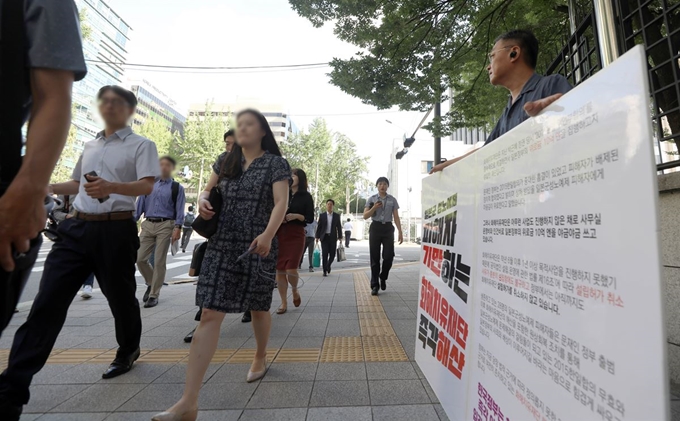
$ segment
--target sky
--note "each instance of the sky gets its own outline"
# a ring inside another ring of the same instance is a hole
[[[132,27],[128,44],[128,63],[188,66],[244,66],[325,63],[335,58],[348,58],[358,51],[357,47],[339,40],[334,36],[332,25],[316,28],[307,20],[297,15],[285,0],[109,0],[108,4]],[[402,138],[405,132],[411,135],[425,113],[416,112],[380,111],[343,92],[329,83],[329,67],[281,72],[250,72],[222,74],[196,74],[128,71],[127,76],[142,77],[176,101],[179,111],[186,111],[189,105],[213,100],[217,103],[245,99],[255,99],[263,102],[284,104],[291,118],[298,128],[306,128],[316,116],[325,118],[331,130],[346,134],[355,142],[361,155],[370,157],[369,180],[386,174],[393,139]],[[415,139],[432,138],[428,132],[421,129]]]

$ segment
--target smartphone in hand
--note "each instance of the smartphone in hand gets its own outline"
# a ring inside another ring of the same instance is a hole
[[[87,176],[98,177],[98,175],[95,170],[90,172],[85,174],[85,178],[84,176],[86,182],[90,182],[89,181],[87,178]],[[104,203],[106,201],[111,197],[107,196],[106,197],[97,199],[100,203]]]

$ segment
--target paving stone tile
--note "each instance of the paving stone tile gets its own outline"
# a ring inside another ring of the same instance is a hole
[[[331,313],[329,319],[332,320],[359,320],[358,315],[358,313]]]
[[[81,385],[37,385],[31,386],[30,390],[31,398],[28,404],[23,409],[23,413],[44,413],[48,411],[71,398],[88,387],[88,385],[83,384]]]
[[[36,420],[44,414],[38,413],[33,414],[29,413],[25,413],[25,412],[21,415],[20,420],[21,421],[34,421]]]
[[[46,414],[36,419],[39,421],[101,421],[105,419],[109,414],[105,412],[103,413],[65,413],[58,414],[56,413]]]
[[[275,348],[280,348],[286,340],[288,333],[282,337],[272,336],[270,335],[267,346],[268,349]],[[246,341],[240,348],[252,349],[256,349],[257,345],[255,338],[252,337]]]
[[[325,320],[310,320],[299,324],[291,331],[290,336],[293,337],[320,336],[324,336],[326,331],[327,323]]]
[[[174,365],[153,381],[153,383],[180,383],[184,384],[186,376],[187,363],[180,363],[175,365]],[[204,378],[204,382],[212,376],[223,364],[210,364]]]
[[[324,337],[320,336],[302,337],[297,336],[295,337],[288,337],[281,348],[299,349],[306,348],[321,348],[323,344]]]
[[[367,381],[319,381],[315,382],[311,397],[310,406],[318,407],[335,406],[358,406],[370,404],[370,399],[368,393],[368,386]]]
[[[421,381],[430,399],[431,403],[435,404],[439,404],[440,403],[438,398],[426,379],[421,380]]]
[[[367,377],[365,364],[363,362],[359,363],[319,363],[316,376],[316,381],[331,380],[365,380]]]
[[[305,420],[307,413],[307,408],[278,408],[276,409],[247,409],[243,411],[243,413],[239,419],[239,421],[260,421],[264,420],[271,421],[296,421]]]
[[[366,406],[364,407],[335,407],[313,408],[309,408],[306,421],[344,421],[348,420],[357,421],[373,421],[371,407]]]
[[[151,383],[175,365],[173,364],[139,363],[135,363],[131,371],[121,376],[106,380],[100,379],[100,383],[142,383],[147,384]]]
[[[434,407],[439,417],[440,421],[449,421],[449,419],[445,412],[443,408],[440,404],[435,404]]]
[[[47,384],[54,384],[54,378],[68,370],[74,368],[74,364],[46,364],[41,371],[40,371],[33,377],[32,385]]]
[[[203,410],[232,409],[240,409],[244,408],[251,398],[259,383],[246,383],[244,378],[244,381],[240,383],[225,383],[220,385],[220,387],[202,387],[199,398],[199,407]]]
[[[366,365],[368,380],[384,380],[407,379],[418,379],[417,374],[410,362],[367,362]]]
[[[329,320],[327,329],[326,330],[326,337],[345,336],[360,336],[361,332],[359,322],[355,320]]]
[[[430,400],[420,380],[373,380],[369,382],[371,405],[389,405],[412,404],[429,404]]]
[[[240,383],[244,382],[251,364],[247,363],[245,364],[223,364],[210,376],[206,383],[208,385],[231,383]]]
[[[198,421],[238,421],[238,420],[243,410],[219,410],[215,411],[199,411]],[[148,421],[158,412],[119,412],[109,416],[105,421]]]
[[[439,421],[439,417],[433,405],[395,405],[393,406],[381,406],[373,407],[373,417],[374,421],[411,421],[416,419],[420,421]]]
[[[303,381],[313,381],[315,378],[318,363],[275,363],[270,365],[267,373],[262,382]]]
[[[150,384],[118,408],[118,411],[128,412],[141,411],[155,411],[160,412],[170,407],[181,398],[184,388],[184,384]]]
[[[292,408],[307,407],[313,386],[313,382],[262,382],[248,403],[247,408]]]
[[[120,406],[145,387],[145,384],[112,384],[96,384],[89,387],[55,408],[50,412],[111,412]],[[56,386],[60,388],[65,386]]]

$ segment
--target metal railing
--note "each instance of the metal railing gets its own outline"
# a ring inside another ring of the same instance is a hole
[[[576,29],[575,33],[570,36],[562,50],[558,54],[554,61],[547,67],[546,74],[560,74],[566,77],[573,86],[576,86],[594,74],[602,68],[598,45],[597,33],[594,22],[592,13],[585,17]]]
[[[618,23],[619,47],[624,52],[639,44],[644,44],[649,64],[648,71],[652,101],[651,107],[654,135],[659,152],[659,171],[680,166],[680,162],[677,158],[677,150],[666,154],[675,155],[675,159],[664,162],[664,142],[680,143],[680,3],[676,0],[612,0],[615,4]]]
[[[624,53],[638,44],[644,44],[647,56],[651,98],[650,111],[657,150],[658,171],[680,167],[677,145],[674,151],[666,151],[669,142],[680,145],[680,0],[608,0],[614,6],[616,25],[617,41],[619,52]],[[562,74],[575,86],[587,79],[602,68],[602,62],[594,11],[584,18],[546,71],[547,74]],[[673,159],[664,159],[665,155],[673,156]]]

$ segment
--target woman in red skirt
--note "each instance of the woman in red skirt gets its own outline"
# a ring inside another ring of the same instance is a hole
[[[297,288],[299,279],[298,268],[305,246],[305,233],[304,228],[306,224],[314,222],[314,205],[312,196],[308,191],[308,185],[306,173],[300,169],[293,169],[292,176],[291,196],[288,209],[283,221],[277,233],[279,248],[277,264],[277,287],[281,297],[281,304],[276,314],[284,314],[287,310],[287,286],[290,282],[293,295],[293,304],[298,308],[301,303],[301,298]]]

